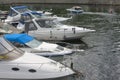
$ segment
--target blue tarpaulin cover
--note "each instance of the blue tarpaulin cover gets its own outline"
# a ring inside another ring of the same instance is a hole
[[[22,44],[24,44],[34,39],[33,37],[28,35],[25,33],[18,34],[14,33],[16,34],[8,34],[4,35],[4,38],[9,41],[12,42],[16,42]]]

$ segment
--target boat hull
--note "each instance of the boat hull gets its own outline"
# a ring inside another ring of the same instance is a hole
[[[67,31],[61,30],[52,30],[46,29],[48,30],[42,30],[42,29],[39,31],[40,30],[36,31],[38,30],[34,31],[29,31],[28,34],[38,39],[39,40],[71,40],[78,39],[83,37],[90,32],[92,32],[92,30],[87,30],[83,31],[85,30],[81,31],[83,30],[79,31],[81,30],[72,31],[72,29],[70,30],[65,30]]]
[[[25,53],[22,57],[12,61],[9,61],[1,62],[0,67],[0,78],[3,79],[44,79],[57,78],[66,76],[74,74],[74,70],[73,72],[70,68],[66,67],[59,63],[50,59],[42,57],[43,56],[38,56],[33,54],[27,53]]]
[[[74,52],[71,50],[58,52],[53,52],[47,51],[49,52],[45,51],[40,50],[42,51],[38,50],[35,50],[34,48],[34,50],[30,48],[19,48],[30,53],[42,56],[60,56],[72,54]]]

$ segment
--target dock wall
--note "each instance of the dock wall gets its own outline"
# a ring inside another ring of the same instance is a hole
[[[64,4],[62,3],[69,4],[107,4],[107,5],[111,4],[116,5],[120,5],[120,0],[0,0],[0,4],[10,4],[14,3],[21,4],[26,3],[24,4],[35,3],[33,4],[38,3],[47,3],[45,4],[49,3],[53,4],[56,3],[60,4],[60,3]]]

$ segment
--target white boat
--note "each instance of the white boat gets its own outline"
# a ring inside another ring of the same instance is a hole
[[[27,8],[29,7],[25,6],[16,6],[14,7],[10,7],[10,11],[8,16],[6,20],[4,21],[8,23],[8,22],[11,23],[17,23],[17,21],[21,19],[22,15],[25,15],[27,17],[33,17],[35,15],[39,15],[40,16],[45,15],[43,16],[48,16],[48,12],[45,12],[45,14],[42,10],[41,12],[39,11],[33,11]],[[28,15],[29,12],[30,15]],[[50,14],[50,13],[49,12],[49,14]]]
[[[56,15],[50,17],[49,15],[49,18],[56,18],[55,21],[61,22],[66,21],[72,19],[72,17],[59,17]]]
[[[83,7],[77,6],[73,6],[72,8],[66,9],[68,12],[75,14],[83,13],[85,11],[81,8]]]
[[[42,12],[41,10],[36,12],[41,13],[42,13],[43,16],[51,16],[53,14],[51,12],[45,11],[43,10]]]
[[[59,17],[55,16],[50,16],[52,13],[44,11],[33,11],[27,8],[29,7],[26,6],[17,6],[13,7],[10,7],[10,11],[8,16],[6,20],[5,21],[6,23],[10,23],[10,24],[14,23],[18,23],[18,22],[22,17],[22,20],[28,20],[34,18],[48,17],[56,17],[58,20],[58,21],[62,21],[70,19],[70,18]],[[61,20],[59,20],[59,19],[60,19]]]
[[[74,74],[74,71],[60,63],[50,59],[44,57],[29,53],[23,51],[15,47],[3,38],[1,36],[0,41],[0,79],[9,79],[13,80],[17,79],[22,80],[26,80],[27,78],[27,80],[31,79],[29,80],[38,79],[45,79],[56,78],[70,75]]]
[[[24,31],[19,29],[18,29],[14,27],[7,23],[0,23],[1,24],[0,29],[0,34],[4,34],[15,33],[22,33]]]
[[[12,33],[12,31],[10,30],[6,30],[2,28],[0,28],[0,34],[5,34]]]
[[[31,36],[28,35],[24,33],[20,33],[22,34],[8,34],[4,35],[4,38],[11,42],[15,45],[16,42],[18,44],[16,46],[21,49],[30,53],[31,53],[43,56],[62,56],[67,54],[71,54],[74,52],[72,50],[58,45],[57,44],[49,43],[41,41],[36,40],[36,39]]]
[[[26,32],[30,35],[38,39],[39,40],[69,40],[81,38],[87,34],[91,32],[94,32],[95,30],[88,29],[80,27],[73,26],[67,25],[62,24],[56,21],[54,21],[54,18],[42,18],[38,19],[33,19],[25,22],[24,24],[20,22],[19,23],[17,27],[17,28],[21,29],[20,28],[24,29],[25,26],[25,32]]]

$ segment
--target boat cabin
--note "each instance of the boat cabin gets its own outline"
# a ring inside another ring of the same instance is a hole
[[[72,9],[78,10],[82,10],[82,7],[78,6],[75,6],[71,8],[74,8]]]
[[[29,20],[25,21],[25,32],[27,29],[27,33],[29,29],[29,31],[33,30],[37,30],[39,28],[55,28],[57,24],[57,23],[53,21],[57,18],[38,18],[40,19]],[[58,24],[60,24],[59,22]]]

